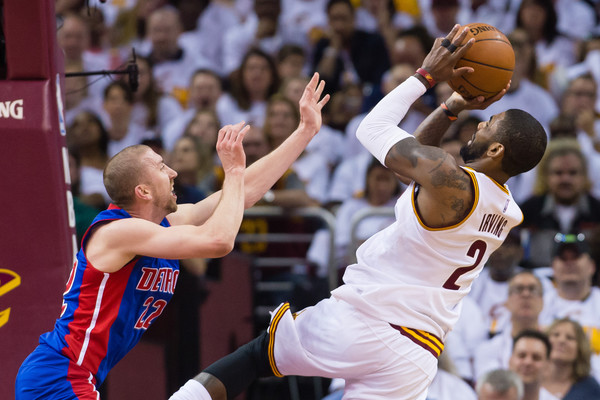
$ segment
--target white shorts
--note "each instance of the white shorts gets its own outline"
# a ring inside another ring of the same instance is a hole
[[[292,316],[287,303],[280,305],[272,314],[270,327],[269,358],[273,369],[276,375],[321,376],[331,378],[342,378],[346,380],[344,399],[370,399],[425,400],[428,387],[437,371],[437,358],[431,353],[386,322],[375,319],[360,312],[344,301],[333,298],[329,298]]]

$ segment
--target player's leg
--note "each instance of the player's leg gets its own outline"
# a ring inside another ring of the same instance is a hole
[[[171,396],[169,400],[223,400],[235,397],[241,393],[253,382],[259,377],[274,376],[268,358],[269,333],[265,332],[254,340],[241,347],[234,352],[212,364],[192,380],[188,381],[184,386]]]

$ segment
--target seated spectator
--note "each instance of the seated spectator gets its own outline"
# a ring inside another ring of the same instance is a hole
[[[524,218],[521,228],[525,234],[524,244],[525,252],[523,265],[536,268],[550,266],[552,255],[551,251],[556,233],[589,233],[591,229],[600,225],[600,201],[592,196],[589,191],[590,186],[587,171],[587,164],[576,140],[562,139],[556,139],[549,143],[544,156],[537,167],[538,175],[534,195],[521,204]]]
[[[575,63],[575,43],[569,38],[561,34],[558,29],[558,18],[554,4],[555,2],[551,0],[523,0],[517,13],[516,24],[516,28],[525,30],[535,47],[535,51],[538,67],[544,78],[543,86],[548,89],[552,89],[550,85],[551,74],[556,71],[559,67],[565,68]]]
[[[313,201],[314,206],[322,204],[326,201],[327,189],[329,182],[329,166],[327,160],[323,155],[328,149],[323,148],[319,150],[310,151],[308,147],[292,165],[293,170],[303,183],[307,194]],[[288,138],[293,132],[300,121],[300,115],[296,105],[286,98],[280,95],[274,95],[269,101],[267,106],[263,130],[272,149],[276,148]]]
[[[468,296],[472,298],[479,306],[484,316],[488,334],[490,338],[509,327],[510,323],[510,313],[504,305],[509,295],[510,280],[523,269],[518,265],[523,255],[523,249],[520,242],[520,237],[516,231],[512,230],[503,243],[495,252],[491,254],[484,269],[481,272],[479,276],[473,283],[472,289]]]
[[[107,116],[106,125],[109,137],[108,150],[109,157],[113,156],[126,147],[131,145],[140,144],[144,139],[153,138],[153,133],[136,124],[133,120],[132,115],[134,99],[130,88],[123,81],[116,81],[107,86],[104,93],[104,98],[103,109]]]
[[[276,60],[279,77],[283,81],[287,79],[298,77],[306,77],[305,71],[306,67],[307,57],[304,49],[300,46],[292,44],[286,44],[281,47],[276,56]]]
[[[463,299],[461,314],[453,329],[448,334],[445,339],[445,351],[455,367],[455,371],[457,375],[470,384],[474,383],[477,376],[475,372],[473,360],[474,360],[476,349],[487,339],[487,333],[483,315],[479,305],[468,296]]]
[[[221,80],[215,72],[207,69],[198,69],[191,77],[188,89],[189,95],[188,97],[187,108],[179,117],[169,122],[165,129],[161,134],[166,149],[171,150],[176,140],[183,135],[186,128],[199,111],[206,110],[216,113],[221,122],[221,115],[225,116],[228,111],[225,108],[225,100],[223,94],[223,89]]]
[[[147,35],[151,45],[150,53],[145,54],[153,65],[153,74],[162,92],[172,96],[179,101],[182,105],[186,104],[188,95],[187,87],[195,70],[202,68],[215,69],[210,61],[201,56],[199,52],[194,52],[180,46],[178,40],[182,32],[182,26],[179,11],[171,6],[165,6],[152,12],[147,21]]]
[[[546,334],[536,330],[524,330],[515,337],[509,362],[509,366],[510,370],[518,374],[524,385],[524,395],[522,400],[560,400],[542,387],[542,383],[544,375],[548,369],[551,350],[550,342]]]
[[[327,35],[318,41],[314,48],[313,67],[327,83],[329,92],[333,94],[349,83],[363,85],[363,92],[367,99],[366,108],[370,108],[381,97],[380,86],[381,77],[390,67],[389,57],[384,39],[377,33],[368,33],[355,28],[355,10],[350,0],[329,0],[327,4],[328,28]]]
[[[544,296],[544,308],[540,316],[540,323],[547,326],[555,320],[561,318],[570,318],[584,327],[589,337],[589,341],[593,353],[592,357],[593,375],[600,379],[600,344],[597,339],[600,334],[600,320],[597,313],[600,308],[600,288],[591,285],[596,266],[590,255],[589,243],[583,234],[557,234],[553,254],[552,265],[553,281],[555,290],[549,290]]]
[[[597,84],[593,77],[588,74],[584,74],[570,81],[562,96],[561,103],[561,114],[566,116],[572,118],[575,124],[576,136],[580,144],[582,151],[588,162],[588,174],[592,184],[591,191],[596,197],[600,196],[600,118],[595,108],[595,102],[597,91]]]
[[[251,48],[255,48],[259,49],[271,57],[275,58],[285,43],[303,44],[302,36],[293,36],[289,26],[282,24],[280,20],[281,6],[281,0],[255,0],[253,3],[253,12],[245,16],[244,21],[228,30],[223,38],[223,71],[225,75],[229,74],[240,67],[243,57]]]
[[[450,358],[446,352],[449,344],[445,343],[445,350],[440,356],[438,360],[438,370],[428,390],[426,400],[453,400],[457,399],[464,400],[476,400],[477,396],[473,388],[468,383],[464,381],[456,370]]]
[[[251,49],[245,55],[239,68],[230,75],[230,92],[223,97],[223,109],[218,113],[222,123],[226,125],[242,120],[252,125],[263,126],[267,101],[271,96],[277,92],[279,85],[279,78],[274,60],[266,53],[258,49]]]
[[[524,391],[523,387],[523,383],[518,375],[511,371],[504,369],[497,369],[487,373],[477,382],[476,391],[478,396],[478,400],[522,400]]]
[[[153,75],[152,67],[148,59],[144,57],[137,57],[136,61],[138,69],[138,87],[134,94],[134,101],[132,113],[132,122],[147,131],[152,131],[154,136],[159,136],[164,130],[169,122],[180,117],[183,111],[179,102],[173,97],[162,94],[158,88],[158,85]]]
[[[205,177],[204,175],[208,173],[212,170],[212,158],[205,158],[206,151],[203,145],[198,138],[189,136],[182,136],[175,144],[173,151],[169,154],[168,159],[172,169],[177,172],[177,176],[174,181],[174,191],[177,197],[177,201],[182,204],[191,203],[196,203],[207,196],[200,188],[200,183]]]
[[[99,117],[91,112],[83,111],[76,116],[73,122],[67,129],[66,139],[69,150],[77,162],[78,172],[78,178],[77,193],[79,200],[83,203],[95,208],[99,211],[103,210],[111,201],[103,182],[103,171],[108,160],[107,150],[109,138],[108,134]]]
[[[539,278],[529,271],[523,271],[514,276],[509,282],[508,295],[505,305],[510,317],[508,326],[499,334],[480,344],[475,352],[474,363],[475,374],[477,379],[485,373],[498,368],[508,368],[510,356],[512,352],[514,338],[523,330],[539,330],[539,324],[538,319],[544,305],[543,298],[543,287]]]
[[[371,207],[384,207],[393,208],[395,202],[401,191],[401,186],[396,176],[389,170],[380,164],[378,160],[371,156],[371,162],[367,168],[365,182],[366,180],[365,190],[362,196],[348,199],[341,204],[336,213],[335,246],[335,257],[338,265],[349,265],[355,262],[355,252],[359,245],[375,233],[387,226],[394,220],[392,215],[372,216],[363,220],[352,230],[353,217],[358,211],[367,209]]]
[[[588,339],[581,325],[571,319],[561,319],[554,322],[547,330],[548,337],[551,344],[550,364],[542,385],[547,390],[559,399],[566,400],[595,399],[600,398],[600,386],[595,378],[590,375],[590,349]]]
[[[67,127],[72,124],[79,113],[83,111],[96,112],[102,108],[102,98],[90,95],[88,88],[87,78],[84,76],[66,76],[64,82],[64,95],[65,99],[64,106],[65,123]],[[70,63],[65,66],[65,74],[74,73],[79,73],[84,72],[81,63]]]

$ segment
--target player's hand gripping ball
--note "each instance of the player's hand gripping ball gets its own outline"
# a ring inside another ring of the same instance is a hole
[[[456,68],[467,66],[472,67],[475,71],[447,81],[451,88],[468,100],[481,95],[487,99],[504,89],[512,77],[515,60],[514,51],[509,41],[501,31],[490,25],[482,23],[473,23],[464,26],[469,27],[469,32],[464,39],[462,45],[472,38],[476,39],[471,47],[456,64]]]

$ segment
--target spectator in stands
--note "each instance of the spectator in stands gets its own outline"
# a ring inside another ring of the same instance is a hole
[[[561,319],[554,322],[547,331],[551,345],[550,364],[542,385],[547,390],[559,399],[566,400],[595,399],[600,398],[600,385],[590,374],[590,350],[588,338],[580,324],[572,320],[566,319]]]
[[[535,195],[531,197],[522,204],[524,219],[522,227],[526,234],[524,266],[537,267],[543,267],[550,266],[551,262],[553,241],[556,233],[587,233],[595,227],[600,225],[600,201],[593,197],[589,191],[590,184],[588,179],[586,159],[582,153],[576,140],[572,139],[556,139],[549,143],[545,155],[538,167],[538,176],[535,188]]]
[[[182,105],[186,105],[188,94],[187,87],[194,72],[200,68],[214,69],[212,63],[201,55],[179,46],[178,39],[183,31],[179,11],[171,6],[165,6],[152,12],[147,21],[147,35],[151,45],[151,50],[147,55],[153,66],[153,74],[163,93],[171,95],[177,99]]]
[[[188,125],[196,115],[198,111],[205,110],[209,110],[216,113],[220,122],[222,116],[226,116],[225,103],[223,92],[222,81],[216,73],[210,70],[204,69],[199,69],[192,75],[188,89],[189,93],[187,108],[179,117],[168,124],[161,135],[166,149],[171,150],[175,142],[184,132]],[[305,90],[303,85],[302,90]]]
[[[600,308],[600,288],[592,285],[592,278],[596,269],[596,265],[590,255],[589,240],[582,234],[556,234],[552,263],[553,278],[555,290],[548,290],[544,298],[544,308],[540,317],[541,324],[548,325],[558,318],[568,317],[582,325],[588,333],[593,352],[592,361],[594,376],[600,379],[600,344],[596,338],[600,333],[600,321],[597,316]]]
[[[301,46],[292,44],[286,44],[281,47],[276,56],[276,60],[279,77],[282,81],[297,77],[306,77],[305,71],[306,63],[306,52]]]
[[[83,111],[98,112],[102,107],[102,99],[96,96],[90,95],[86,76],[70,76],[65,78],[64,83],[64,95],[65,99],[64,106],[65,122],[67,126],[71,125],[78,114]],[[84,72],[82,64],[78,62],[73,63],[67,63],[65,66],[65,74],[74,73],[79,73]]]
[[[109,135],[108,154],[110,158],[126,147],[131,145],[140,144],[144,139],[153,138],[153,133],[135,124],[132,118],[133,104],[134,100],[133,95],[128,85],[121,81],[117,81],[108,85],[105,90],[103,108],[107,116],[106,126]]]
[[[169,122],[180,117],[183,111],[179,102],[171,96],[162,94],[154,77],[149,59],[144,57],[137,57],[136,63],[138,68],[138,87],[134,94],[134,101],[132,113],[132,119],[133,123],[150,131],[154,132],[154,136],[159,136],[164,130]]]
[[[554,396],[541,386],[543,378],[549,366],[549,359],[551,351],[551,346],[548,337],[543,333],[537,330],[524,330],[515,337],[509,362],[509,366],[510,370],[518,374],[524,385],[524,395],[522,400],[559,400],[559,398]]]
[[[512,352],[514,339],[522,330],[539,330],[538,320],[544,304],[543,299],[543,286],[539,278],[529,271],[523,271],[514,276],[509,282],[508,295],[505,306],[510,316],[510,320],[505,329],[500,333],[479,345],[475,353],[474,366],[476,378],[496,368],[509,368],[509,358]]]
[[[215,184],[220,166],[220,161],[216,153],[216,147],[217,136],[220,125],[219,119],[214,111],[206,109],[198,111],[194,117],[189,123],[180,139],[186,137],[190,137],[196,140],[199,144],[198,149],[200,152],[201,162],[201,166],[198,171],[198,188],[208,195],[215,190]]]
[[[65,64],[80,65],[83,71],[89,72],[90,71],[107,70],[120,65],[121,63],[118,57],[116,61],[111,59],[111,53],[104,51],[92,52],[90,48],[91,39],[91,35],[89,19],[78,14],[72,13],[68,13],[63,16],[63,25],[57,32],[57,45],[64,51],[65,57]],[[94,84],[90,86],[88,91],[91,96],[100,97],[105,87],[112,80],[108,77],[88,77],[87,81]]]
[[[509,293],[510,281],[522,268],[518,265],[523,256],[523,250],[518,232],[513,229],[508,235],[504,243],[492,254],[477,280],[474,281],[472,289],[469,295],[479,306],[484,316],[487,328],[487,332],[491,338],[509,326],[510,322],[510,312],[505,306]]]
[[[503,369],[498,369],[489,372],[482,377],[477,383],[476,390],[478,396],[478,400],[522,400],[524,391],[523,387],[523,383],[518,375],[511,371]]]
[[[90,224],[98,213],[98,208],[89,205],[83,200],[79,190],[80,186],[80,161],[78,155],[69,152],[69,171],[71,183],[71,190],[73,197],[73,209],[75,216],[75,228],[77,240],[77,247],[80,248],[82,239]]]
[[[588,172],[592,185],[591,191],[596,197],[600,196],[600,114],[596,113],[595,105],[598,85],[594,78],[591,74],[584,74],[573,79],[569,83],[561,98],[561,114],[574,119],[575,124],[576,134],[582,151],[588,161]]]
[[[204,157],[207,152],[204,148],[204,146],[197,137],[187,136],[183,136],[176,142],[173,150],[169,155],[168,160],[173,169],[177,172],[177,176],[174,181],[174,190],[178,200],[181,204],[194,203],[206,197],[206,195],[199,187],[204,173],[211,170],[212,164],[212,159]]]
[[[227,125],[231,121],[243,120],[250,124],[263,126],[267,101],[279,89],[279,78],[274,60],[266,53],[261,50],[254,48],[246,53],[239,68],[231,74],[230,83],[231,87],[230,94],[225,95],[223,99],[223,108],[219,115],[222,123]]]
[[[98,212],[104,209],[111,201],[103,183],[103,171],[108,160],[107,147],[108,149],[109,136],[99,117],[91,112],[83,111],[76,116],[72,124],[68,127],[66,137],[69,150],[74,156],[77,161],[78,171],[78,197],[81,202],[97,209]]]
[[[308,78],[303,76],[299,76],[295,77],[290,77],[282,81],[279,92],[280,93],[295,103],[296,105],[301,97],[305,86],[308,81]]]
[[[324,148],[311,150],[307,148],[299,158],[292,164],[292,169],[303,183],[308,196],[314,201],[312,205],[318,205],[323,204],[326,200],[328,184],[329,184],[329,167],[327,159],[323,154],[331,149]],[[300,116],[296,105],[286,98],[276,94],[269,101],[267,107],[263,130],[272,149],[277,148],[292,133],[299,122]]]
[[[336,213],[335,244],[335,257],[338,265],[349,265],[355,262],[355,250],[363,241],[393,222],[393,215],[375,215],[364,219],[353,229],[353,218],[358,211],[374,207],[386,207],[391,210],[401,191],[401,186],[396,176],[389,170],[380,164],[378,160],[371,156],[371,161],[367,169],[365,190],[362,196],[347,199],[341,204]]]
[[[458,17],[460,9],[460,5],[458,0],[432,0],[429,2],[430,8],[423,16],[423,22],[431,37],[443,37],[446,32],[450,31],[455,24],[458,23]],[[424,3],[422,0],[420,3]]]
[[[575,63],[575,46],[572,40],[562,35],[558,30],[558,19],[553,0],[523,0],[517,13],[516,28],[524,29],[527,33],[530,40],[534,43],[537,62],[540,69],[545,79],[545,87],[550,89],[550,75],[559,67],[566,67]]]
[[[378,33],[368,33],[355,28],[355,13],[354,8],[350,0],[330,0],[327,4],[327,11],[329,27],[327,35],[317,42],[314,49],[313,68],[327,81],[329,90],[333,93],[350,83],[361,85],[367,101],[366,108],[370,108],[381,97],[380,84],[381,78],[390,66],[389,58],[384,39]]]
[[[246,16],[244,21],[228,30],[223,39],[223,69],[225,74],[229,74],[239,68],[242,62],[244,55],[252,48],[257,48],[274,58],[285,43],[291,43],[299,44],[303,42],[300,37],[294,37],[286,25],[281,24],[280,20],[281,6],[281,0],[254,0],[253,5],[253,12]]]

